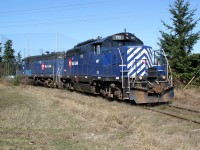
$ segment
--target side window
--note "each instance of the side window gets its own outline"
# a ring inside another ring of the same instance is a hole
[[[118,46],[120,47],[124,45],[123,42],[118,42]]]
[[[24,61],[26,60],[22,60],[22,65],[25,65],[26,62]]]
[[[68,52],[67,52],[66,56],[69,57],[71,57],[75,55],[75,51],[70,51]]]
[[[94,48],[94,55],[99,55],[101,51],[101,47],[99,43],[98,45],[95,45]]]
[[[103,49],[104,47],[104,51],[110,53],[111,51],[112,46],[110,42],[106,41],[108,42],[104,42],[101,46],[102,46]]]

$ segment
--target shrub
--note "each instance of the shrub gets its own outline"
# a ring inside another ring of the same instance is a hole
[[[19,86],[19,85],[21,82],[21,76],[15,76],[11,81],[14,86]]]

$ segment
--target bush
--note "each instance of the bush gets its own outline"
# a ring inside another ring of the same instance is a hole
[[[197,74],[193,72],[191,73],[184,73],[180,74],[180,73],[178,74],[174,72],[173,73],[173,82],[175,87],[178,88],[182,88],[187,85],[194,76],[195,76],[195,77],[190,84],[190,86],[194,86],[194,87],[198,86],[196,87],[200,86],[200,74]]]
[[[19,86],[21,82],[21,76],[15,76],[11,81],[14,86]]]

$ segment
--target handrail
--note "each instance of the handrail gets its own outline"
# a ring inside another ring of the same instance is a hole
[[[63,67],[64,66],[60,65],[57,70],[56,77],[56,83],[59,83],[60,85],[60,81],[61,71]]]
[[[171,76],[170,74],[170,81],[172,86],[173,84],[172,71],[167,58],[166,55],[165,51],[163,50],[165,49],[161,49],[163,52],[165,59],[167,63],[167,77],[169,80],[169,73],[168,72],[170,71]],[[169,69],[170,70],[168,70],[168,69]]]
[[[123,74],[124,74],[123,70],[124,64],[123,65],[123,60],[121,52],[119,48],[117,48],[119,52],[122,64],[122,88],[124,88],[124,84],[123,81],[124,83],[123,78],[124,78]]]

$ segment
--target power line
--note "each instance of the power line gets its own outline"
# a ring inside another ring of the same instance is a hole
[[[43,18],[42,22],[39,22],[42,20],[32,20],[32,22],[34,22],[33,24],[53,23],[62,22],[66,20],[72,19],[75,20],[80,21],[76,19],[82,19],[86,20],[87,17],[87,20],[94,19],[94,18],[97,19],[95,18],[101,19],[103,15],[104,18],[105,18],[104,16],[106,16],[106,18],[110,18],[115,17],[117,16],[115,15],[106,15],[109,13],[104,13],[106,14],[99,14],[102,16],[98,16],[98,14],[87,15],[77,16],[72,16],[59,18],[55,18],[44,20]],[[130,13],[122,14],[122,12],[120,16],[119,15],[116,17],[122,17],[133,16],[133,15],[130,15]],[[15,23],[17,23],[20,21],[16,22],[7,22],[7,25],[6,26],[10,24],[13,25],[20,25]],[[27,23],[27,24],[31,24],[33,23],[29,22],[31,23]],[[134,17],[135,16],[136,16],[135,14]]]
[[[34,23],[19,24],[15,24],[13,23],[9,25],[10,24],[4,25],[0,25],[0,27],[21,27],[28,26],[43,25],[43,26],[47,25],[64,24],[65,24],[82,23],[98,21],[114,20],[119,19],[130,19],[132,17],[141,16],[139,15],[131,15],[124,14],[120,15],[110,15],[100,16],[96,17],[96,15],[91,15],[88,17],[93,17],[91,18],[87,18],[88,16],[69,17],[69,18],[58,18],[61,19],[66,19],[64,20],[58,21],[54,21],[48,20],[44,22],[38,22],[34,21]],[[67,20],[70,18],[79,18],[80,19],[71,20]],[[153,16],[151,14],[147,14],[147,16],[149,15]],[[51,19],[54,20],[58,20],[56,19]]]
[[[27,9],[23,10],[12,11],[0,12],[0,15],[16,15],[23,14],[38,13],[42,11],[40,10],[45,11],[52,11],[52,9],[59,9],[59,11],[65,9],[63,10],[68,10],[77,9],[91,7],[91,5],[98,5],[102,3],[108,3],[110,2],[106,0],[103,0],[99,1],[94,1],[96,2],[92,1],[94,2],[81,3],[66,5],[54,6],[50,7],[38,8],[29,10],[31,9]],[[109,1],[112,2],[113,4],[113,1]],[[77,7],[78,6],[80,7]]]

